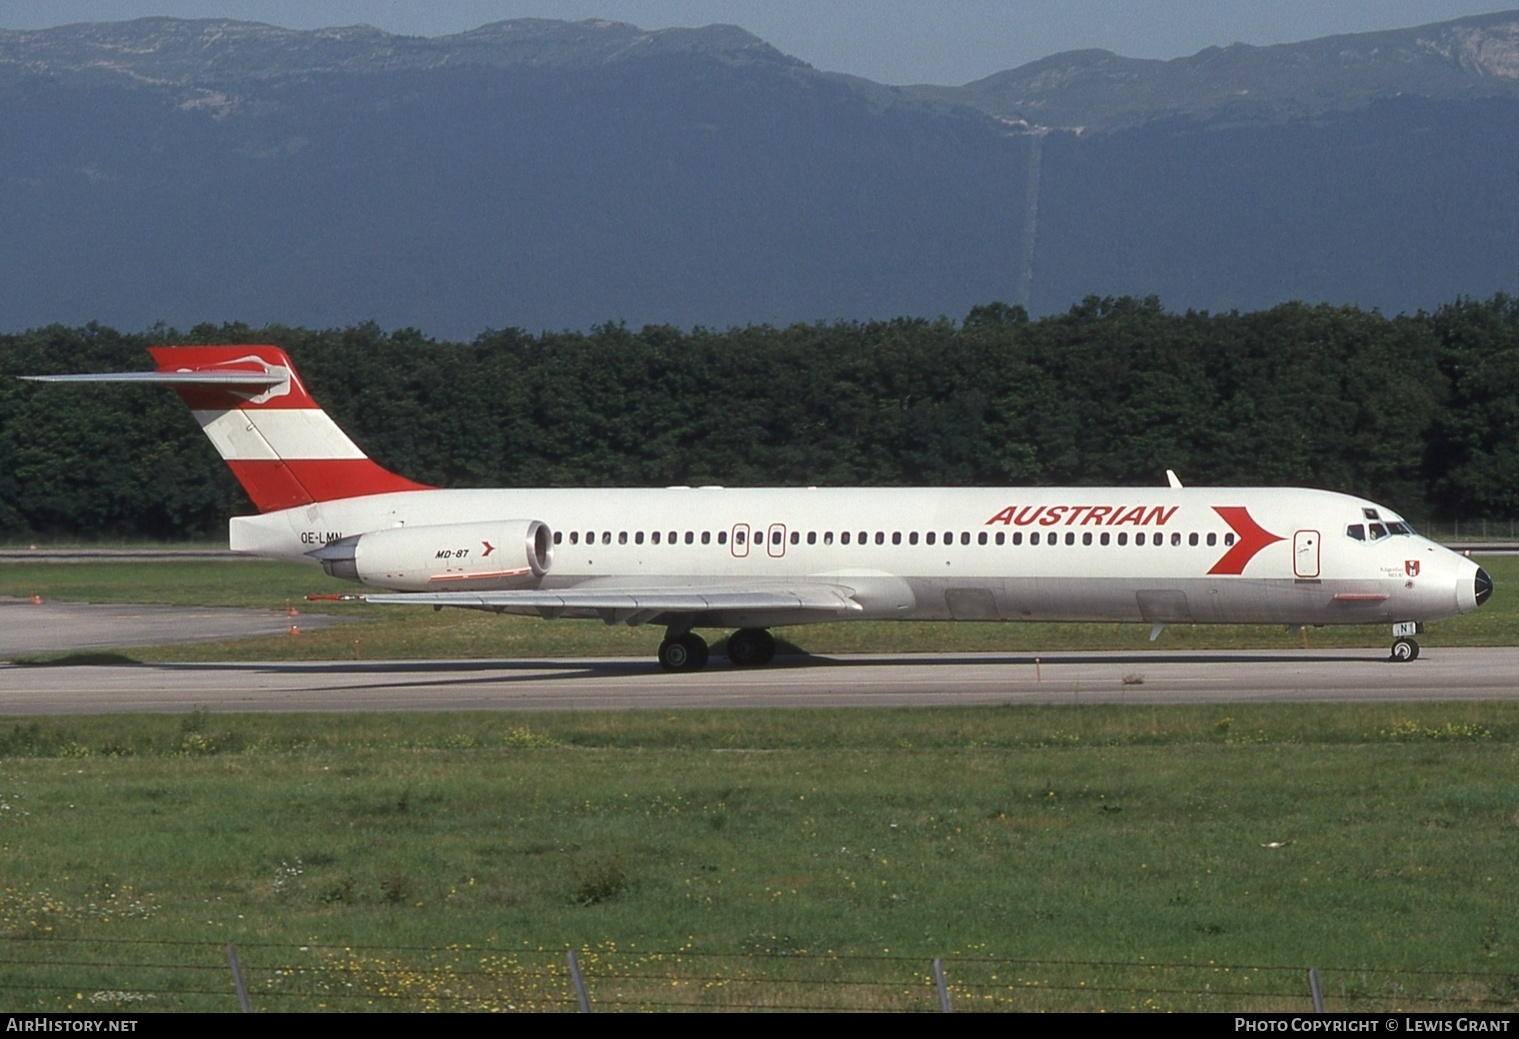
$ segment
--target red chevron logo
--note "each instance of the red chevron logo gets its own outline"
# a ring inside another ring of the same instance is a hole
[[[1266,531],[1255,522],[1244,507],[1215,507],[1214,511],[1234,530],[1238,540],[1214,565],[1207,573],[1211,575],[1240,575],[1251,559],[1264,548],[1285,538]]]

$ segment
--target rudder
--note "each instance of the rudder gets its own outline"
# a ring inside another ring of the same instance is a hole
[[[260,512],[269,512],[317,502],[381,493],[428,489],[379,466],[366,456],[311,397],[283,349],[267,345],[150,347],[160,375],[182,377],[171,382]]]
[[[158,368],[153,372],[111,373],[25,377],[36,381],[156,383],[172,386],[179,394],[260,512],[270,512],[318,502],[376,494],[431,489],[386,470],[367,457],[311,398],[283,349],[269,345],[221,345],[149,348]]]

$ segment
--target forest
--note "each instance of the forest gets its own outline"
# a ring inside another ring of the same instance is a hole
[[[147,369],[149,344],[274,343],[287,349],[313,395],[372,458],[414,479],[437,486],[871,485],[1161,485],[1169,467],[1189,485],[1302,485],[1363,494],[1420,521],[1519,517],[1519,299],[1500,295],[1392,317],[1355,308],[1287,303],[1252,313],[1167,312],[1157,298],[1089,298],[1060,314],[1033,320],[1021,307],[995,303],[975,307],[961,320],[919,318],[715,329],[603,324],[584,332],[486,331],[469,343],[437,341],[412,328],[386,332],[373,323],[326,330],[232,324],[126,333],[97,325],[40,328],[0,337],[0,537],[113,537],[173,540],[221,536],[228,516],[253,510],[176,395],[157,386],[35,384],[15,375]]]

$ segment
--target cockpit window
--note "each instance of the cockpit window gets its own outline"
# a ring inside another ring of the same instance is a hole
[[[1373,508],[1363,508],[1362,510],[1364,518],[1371,520],[1379,520],[1380,518],[1377,510]]]
[[[1364,541],[1366,536],[1364,525],[1360,524],[1352,524],[1347,526],[1346,531],[1346,535],[1351,538],[1360,541]]]
[[[1415,533],[1411,526],[1405,522],[1397,521],[1390,521],[1388,525],[1390,533],[1400,535],[1413,536]]]
[[[1380,523],[1373,523],[1369,525],[1370,538],[1373,542],[1389,535],[1385,526]]]

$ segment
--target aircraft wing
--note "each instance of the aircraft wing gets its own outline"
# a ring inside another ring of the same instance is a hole
[[[636,625],[670,615],[696,615],[718,613],[790,613],[798,611],[845,618],[863,610],[850,588],[826,583],[805,582],[772,587],[726,586],[569,588],[558,590],[517,590],[367,594],[360,597],[367,603],[445,606],[541,615],[549,618],[563,616],[597,616],[608,624],[626,623]]]

